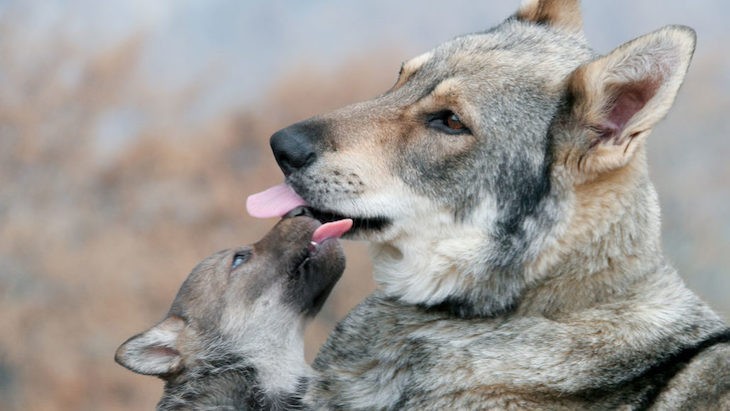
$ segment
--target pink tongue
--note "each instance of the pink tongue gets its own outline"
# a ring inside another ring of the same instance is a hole
[[[246,207],[249,214],[254,217],[259,218],[281,217],[293,209],[299,206],[306,205],[306,202],[298,195],[286,184],[280,184],[259,193],[251,195],[247,198]]]
[[[332,238],[339,238],[353,226],[353,220],[349,219],[340,220],[326,223],[317,228],[313,234],[312,241],[316,243],[321,243],[326,240]]]

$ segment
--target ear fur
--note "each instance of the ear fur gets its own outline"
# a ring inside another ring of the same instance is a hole
[[[599,173],[623,166],[631,159],[637,148],[654,127],[668,112],[683,81],[694,50],[696,37],[692,29],[682,26],[668,26],[628,42],[606,55],[581,66],[573,72],[568,80],[568,101],[571,106],[568,122],[572,129],[569,134],[577,136],[577,169],[589,173]]]
[[[578,32],[582,31],[582,19],[579,0],[524,0],[515,16],[519,20],[561,28],[569,31]]]
[[[164,320],[148,330],[132,337],[118,348],[115,355],[115,360],[121,365],[139,374],[160,376],[174,373],[182,368],[182,359],[177,347],[177,339],[185,325],[184,319],[176,316],[169,316]]]

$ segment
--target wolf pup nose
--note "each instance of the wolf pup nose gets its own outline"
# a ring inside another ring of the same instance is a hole
[[[301,397],[312,371],[303,358],[303,329],[308,319],[316,315],[344,270],[345,264],[344,254],[337,239],[351,226],[351,221],[340,221],[324,225],[310,216],[305,208],[294,209],[262,239],[253,245],[221,251],[208,257],[198,264],[182,285],[166,317],[152,328],[129,339],[118,348],[115,358],[118,363],[137,373],[157,376],[165,380],[164,394],[157,406],[159,410],[180,409],[288,409],[301,407]]]

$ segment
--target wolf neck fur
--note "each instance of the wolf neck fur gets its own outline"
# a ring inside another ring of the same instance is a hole
[[[558,230],[539,257],[525,271],[531,285],[524,294],[520,311],[553,315],[564,312],[579,310],[629,293],[633,285],[651,275],[657,274],[665,264],[661,248],[660,235],[660,215],[656,191],[649,180],[644,150],[642,150],[627,166],[604,175],[590,182],[577,185],[569,196],[571,214],[562,228]],[[570,293],[569,299],[563,294]]]
[[[537,251],[534,257],[515,269],[491,268],[483,246],[490,243],[484,230],[467,224],[454,228],[453,224],[429,228],[430,235],[421,234],[418,238],[408,237],[382,244],[371,244],[376,283],[384,293],[405,303],[430,306],[447,304],[457,306],[457,314],[468,316],[493,316],[515,309],[519,312],[548,314],[588,307],[625,292],[640,277],[655,271],[663,262],[660,244],[660,227],[657,195],[649,179],[643,149],[628,165],[594,180],[571,187],[555,187],[549,201],[554,201],[557,195],[561,215],[545,235],[538,237],[530,248]],[[571,301],[571,307],[562,307],[562,301]],[[561,293],[572,293],[570,298],[562,298]],[[603,218],[595,219],[597,209]],[[488,294],[479,294],[474,290],[482,290]]]
[[[228,409],[232,410],[255,409],[302,409],[302,395],[306,388],[306,379],[302,378],[298,386],[291,390],[279,392],[269,392],[262,387],[259,376],[255,368],[243,361],[230,361],[230,364],[220,364],[198,370],[192,375],[185,376],[185,380],[180,382],[168,381],[165,386],[164,394],[157,406],[157,410],[198,409]]]
[[[438,216],[431,215],[428,220],[421,220],[421,224],[414,223],[418,231],[422,230],[424,225],[428,225],[428,229],[416,236],[406,234],[386,243],[371,243],[370,250],[374,264],[374,277],[379,287],[385,294],[407,303],[430,305],[438,304],[453,295],[460,294],[462,289],[473,286],[478,277],[474,271],[473,262],[483,260],[481,248],[485,235],[481,228],[467,225],[456,226],[449,222],[449,217],[437,212]]]
[[[186,366],[179,374],[166,378],[164,394],[157,408],[162,410],[187,408],[202,409],[293,409],[301,405],[301,396],[311,375],[311,370],[304,357],[302,326],[291,327],[289,323],[285,333],[279,332],[268,334],[259,328],[242,331],[250,338],[244,338],[216,333],[205,333],[205,337],[189,341],[189,352],[198,353],[185,359]],[[264,329],[282,327],[278,324]],[[282,317],[274,316],[274,323]],[[260,338],[251,338],[254,334]]]
[[[300,377],[308,374],[311,370],[304,357],[304,347],[303,332],[307,320],[301,318],[300,314],[280,304],[256,304],[249,313],[242,313],[238,310],[228,310],[222,315],[221,338],[226,343],[220,344],[224,355],[234,355],[245,358],[256,368],[260,383],[267,392],[289,391],[295,388]],[[259,297],[263,300],[277,301],[279,291],[271,288],[270,295]],[[269,319],[264,323],[250,319],[267,318]],[[208,348],[198,351],[205,352],[216,351]],[[208,347],[217,345],[213,343]]]

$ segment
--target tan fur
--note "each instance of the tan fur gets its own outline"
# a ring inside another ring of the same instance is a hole
[[[396,84],[391,89],[396,89],[406,82],[416,71],[432,57],[432,52],[427,52],[420,55],[409,60],[402,65]]]
[[[521,308],[524,312],[553,313],[581,309],[594,303],[594,295],[612,291],[605,285],[632,280],[613,278],[624,276],[624,270],[614,266],[626,252],[627,242],[626,221],[631,221],[641,214],[648,212],[647,216],[641,216],[641,221],[648,221],[658,234],[659,212],[653,188],[643,186],[647,182],[645,155],[642,148],[641,154],[636,156],[625,166],[603,174],[590,181],[580,181],[573,186],[571,213],[566,223],[556,230],[555,237],[538,257],[527,268],[531,282],[543,281],[546,274],[553,277],[529,294],[526,299],[527,303]],[[555,275],[556,265],[579,257],[583,268],[572,275]],[[637,190],[647,190],[649,209],[635,208],[635,194]],[[648,227],[633,227],[636,232],[635,237],[640,238],[639,231]],[[585,293],[585,298],[574,291],[581,288]],[[596,255],[594,250],[601,250],[602,254]]]
[[[580,31],[582,28],[582,17],[580,11],[580,4],[578,0],[550,0],[546,1],[530,0],[525,0],[517,13],[517,17],[522,20],[554,26],[573,31]]]
[[[458,37],[405,65],[397,86],[383,95],[292,126],[272,136],[272,146],[292,188],[326,218],[327,212],[362,220],[357,235],[370,241],[377,291],[339,323],[313,364],[317,374],[305,398],[316,408],[433,409],[671,409],[724,402],[730,387],[720,381],[705,391],[697,382],[728,375],[726,347],[730,333],[723,320],[688,289],[662,254],[658,198],[649,177],[646,155],[646,138],[674,101],[692,56],[696,36],[688,27],[669,26],[635,39],[599,57],[581,36],[578,1],[539,0],[525,3],[516,16],[491,30]],[[311,153],[288,149],[279,137],[290,135],[311,147]],[[349,172],[364,184],[356,194],[345,189]],[[288,157],[307,154],[312,162],[287,163]],[[690,396],[692,391],[712,396],[712,401]]]

